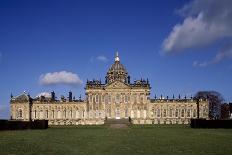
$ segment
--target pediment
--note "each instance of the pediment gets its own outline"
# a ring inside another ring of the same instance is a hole
[[[131,87],[126,84],[120,81],[115,81],[109,84],[104,88],[109,89],[124,89],[129,88]]]

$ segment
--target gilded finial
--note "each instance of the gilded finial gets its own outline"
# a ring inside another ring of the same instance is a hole
[[[120,61],[119,55],[117,50],[116,54],[115,61]]]

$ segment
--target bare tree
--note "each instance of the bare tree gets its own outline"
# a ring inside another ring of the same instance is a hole
[[[229,119],[230,115],[230,113],[229,104],[225,103],[224,102],[221,106],[221,119]]]
[[[221,104],[223,103],[224,99],[220,93],[215,91],[199,91],[195,96],[195,98],[199,99],[203,99],[203,100],[207,99],[209,102],[209,118],[212,119],[219,119],[221,115]]]

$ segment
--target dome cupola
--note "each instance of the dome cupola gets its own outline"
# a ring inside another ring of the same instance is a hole
[[[118,80],[116,81],[120,81],[124,83],[128,83],[128,73],[126,69],[120,62],[120,60],[118,52],[116,52],[115,60],[114,62],[109,69],[106,76],[106,84],[109,83],[113,83],[111,82]]]

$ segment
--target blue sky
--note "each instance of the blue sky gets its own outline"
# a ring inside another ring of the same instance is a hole
[[[104,79],[106,72],[113,62],[115,53],[118,49],[121,61],[127,69],[132,79],[149,78],[152,87],[151,96],[172,96],[172,94],[190,95],[202,90],[214,90],[220,92],[228,103],[232,101],[231,89],[232,77],[232,45],[231,41],[232,35],[232,22],[230,18],[232,14],[231,1],[227,0],[218,1],[214,0],[192,1],[181,0],[171,1],[129,1],[119,0],[113,1],[16,1],[1,0],[0,6],[0,118],[9,118],[9,102],[11,93],[15,96],[25,91],[29,92],[32,97],[42,92],[55,91],[58,98],[62,94],[67,95],[71,89],[76,96],[84,95],[84,87],[87,79]]]

